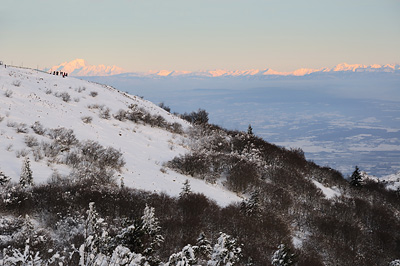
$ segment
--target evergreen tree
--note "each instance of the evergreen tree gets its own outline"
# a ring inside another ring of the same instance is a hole
[[[188,243],[180,252],[172,254],[169,258],[169,260],[166,266],[183,266],[198,265],[197,263],[197,259],[195,255],[196,252],[198,248],[197,246],[192,246]]]
[[[255,135],[253,133],[253,128],[252,130],[251,124],[249,124],[247,132],[247,134],[251,135]]]
[[[238,262],[241,256],[241,248],[237,247],[236,240],[231,236],[224,233],[220,233],[220,237],[218,239],[216,244],[214,245],[210,260],[208,262],[208,266],[229,266],[233,265]]]
[[[151,264],[155,264],[159,259],[152,256],[155,252],[155,248],[159,247],[164,240],[163,236],[160,234],[161,228],[158,220],[155,216],[155,209],[146,205],[143,215],[141,218],[142,223],[141,230],[145,233],[146,239],[145,248],[142,254],[146,256],[148,260]]]
[[[400,266],[400,259],[397,259],[392,261],[389,263],[389,266]]]
[[[142,240],[144,236],[145,235],[143,230],[139,221],[135,221],[130,223],[131,224],[122,229],[121,233],[117,235],[114,239],[114,245],[123,245],[123,246],[128,248],[132,252],[139,252],[137,253],[143,252],[143,242]]]
[[[0,171],[0,186],[2,186],[6,184],[6,183],[10,181],[10,178],[6,176],[3,172]]]
[[[84,226],[84,235],[85,239],[83,244],[79,247],[80,260],[79,265],[92,265],[97,260],[99,256],[102,256],[102,251],[107,254],[107,243],[109,239],[107,230],[105,230],[106,224],[95,209],[94,202],[89,202],[89,209],[87,212],[87,217]]]
[[[256,190],[254,190],[251,194],[249,199],[243,201],[241,205],[242,210],[246,215],[251,216],[256,215],[260,213],[261,207],[259,196],[259,192]]]
[[[182,190],[179,195],[179,198],[181,198],[185,197],[191,193],[192,193],[189,181],[190,180],[186,179],[183,185]]]
[[[30,162],[28,157],[25,157],[21,170],[20,181],[20,185],[23,187],[33,186],[33,180],[32,171],[30,167]]]
[[[271,260],[271,264],[274,266],[289,266],[294,265],[295,261],[295,255],[292,253],[291,252],[290,248],[286,247],[284,244],[280,244],[282,245],[279,245],[278,250],[274,252],[274,253]]]
[[[198,259],[200,264],[205,264],[210,256],[212,252],[212,249],[210,241],[207,239],[204,233],[202,231],[197,239],[197,243],[196,243],[198,247],[197,252]]]
[[[355,187],[361,187],[362,185],[362,177],[359,169],[358,166],[355,166],[355,169],[350,178],[350,184]]]

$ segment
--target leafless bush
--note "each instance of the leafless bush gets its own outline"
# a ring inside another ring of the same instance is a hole
[[[31,127],[34,132],[39,135],[43,135],[45,132],[46,131],[43,126],[39,121],[36,121]]]
[[[13,91],[11,90],[6,90],[6,92],[4,94],[6,97],[11,98],[13,93]]]
[[[64,102],[68,102],[72,99],[71,98],[70,94],[66,92],[61,92],[63,93],[55,93],[55,96],[61,98]]]
[[[91,104],[87,106],[89,109],[103,109],[104,107],[104,105],[95,104]]]
[[[171,110],[170,107],[165,105],[164,102],[161,102],[161,104],[160,102],[158,106],[168,112],[172,111]]]
[[[19,133],[28,133],[29,131],[28,127],[25,123],[21,123],[17,125],[16,128],[16,132]]]
[[[210,163],[206,155],[201,153],[194,153],[192,154],[187,154],[183,156],[174,158],[172,161],[168,162],[166,166],[167,166],[173,169],[182,172],[180,173],[191,175],[191,176],[203,179],[205,178],[205,174],[209,172],[210,167]]]
[[[95,97],[98,95],[98,92],[94,91],[91,91],[89,94],[90,96]]]
[[[81,92],[86,90],[86,88],[84,87],[77,87],[79,88],[75,88],[75,92],[76,90],[78,93],[82,93]]]
[[[4,119],[4,117],[0,115],[0,121],[1,123]]]
[[[170,125],[170,130],[172,133],[181,134],[183,133],[182,125],[180,123],[175,122],[171,124]]]
[[[56,157],[57,155],[61,153],[62,149],[61,145],[55,142],[41,142],[40,146],[42,151],[43,151],[43,155],[47,157],[52,158]]]
[[[103,107],[105,108],[100,109],[99,117],[105,119],[110,119],[111,117],[110,111],[112,111],[107,107]]]
[[[15,87],[20,87],[21,83],[21,81],[20,80],[16,80],[14,81],[13,81],[12,85],[17,86]]]
[[[81,117],[81,119],[84,123],[88,124],[92,122],[93,118],[90,116],[85,116]]]
[[[32,147],[38,146],[39,144],[39,143],[36,137],[32,136],[25,136],[24,141],[25,139],[25,144],[29,147],[31,148]]]
[[[63,127],[60,128],[52,129],[48,131],[48,136],[56,142],[60,144],[61,145],[68,147],[72,145],[74,145],[78,143],[78,141],[72,129],[67,129]]]
[[[105,148],[97,142],[93,141],[86,141],[69,151],[65,158],[65,163],[73,168],[72,177],[79,179],[89,179],[97,183],[99,182],[104,184],[115,183],[114,174],[115,170],[119,171],[125,165],[125,161],[123,160],[122,153],[114,148],[110,147]]]
[[[7,122],[7,127],[9,127],[16,128],[18,124],[16,122],[8,121]]]
[[[38,146],[36,146],[32,148],[32,152],[34,160],[37,162],[43,159],[44,156],[43,155],[41,148]]]
[[[79,102],[80,100],[80,98],[76,97],[74,99],[75,102]]]
[[[16,157],[18,158],[22,157],[26,157],[29,153],[29,151],[25,149],[20,149],[22,150],[17,150],[16,153]]]
[[[232,163],[233,166],[229,172],[227,178],[227,183],[231,190],[238,192],[243,192],[247,189],[249,185],[254,184],[258,180],[258,176],[257,167],[254,163],[249,162],[245,160],[239,160]]]
[[[52,90],[50,89],[46,89],[45,93],[48,94],[52,94]]]
[[[13,144],[9,144],[6,148],[6,150],[10,152],[11,150],[12,152]]]
[[[127,112],[125,110],[121,109],[114,115],[114,118],[120,121],[125,121]]]

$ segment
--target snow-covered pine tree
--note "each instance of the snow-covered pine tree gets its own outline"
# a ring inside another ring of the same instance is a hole
[[[10,178],[6,176],[3,172],[0,171],[0,186],[2,186],[9,182],[10,180]]]
[[[361,187],[362,185],[362,177],[359,169],[358,166],[355,166],[355,169],[352,174],[350,178],[350,184],[355,187]]]
[[[147,247],[146,245],[144,252],[143,250],[143,255],[148,256],[149,261],[150,260],[157,260],[151,257],[152,256],[154,252],[156,247],[159,247],[162,242],[164,241],[164,237],[160,234],[161,228],[158,220],[155,216],[155,209],[146,205],[143,215],[141,218],[142,223],[141,228],[143,231],[147,236],[148,240]]]
[[[220,233],[220,237],[218,239],[216,244],[214,245],[210,260],[208,262],[207,266],[231,266],[238,262],[241,256],[241,248],[237,246],[236,239],[224,233]]]
[[[85,242],[81,245],[79,249],[80,257],[80,261],[79,265],[92,265],[99,257],[104,255],[100,252],[105,252],[107,248],[108,236],[108,232],[104,229],[106,225],[104,221],[95,209],[94,202],[89,202],[89,209],[87,212],[87,218],[84,225],[84,232]]]
[[[400,259],[397,259],[392,261],[389,263],[389,266],[400,266]]]
[[[289,266],[294,265],[295,261],[295,256],[287,246],[283,244],[280,244],[278,248],[279,249],[275,251],[271,259],[271,264],[274,266]]]
[[[197,264],[197,259],[195,254],[198,247],[196,246],[192,246],[188,243],[180,252],[172,254],[169,258],[169,260],[166,266],[188,266]]]
[[[30,166],[30,162],[28,157],[25,157],[21,170],[20,179],[20,185],[23,187],[33,186],[33,180],[32,171]]]
[[[192,193],[190,183],[188,179],[187,178],[183,184],[182,190],[181,191],[179,195],[179,198],[181,198],[185,197],[191,193]]]
[[[121,245],[127,248],[132,252],[139,252],[139,253],[143,251],[143,243],[142,239],[145,233],[143,231],[140,222],[136,221],[130,221],[129,223],[125,221],[126,227],[122,229],[121,233],[117,234],[114,239],[114,246],[117,245]]]
[[[243,201],[241,205],[242,210],[245,214],[249,216],[256,215],[260,212],[261,208],[261,206],[259,196],[259,192],[256,190],[255,190],[251,192],[250,197],[249,199]]]
[[[213,249],[212,249],[210,241],[207,239],[204,233],[202,231],[197,239],[197,243],[196,243],[198,247],[197,251],[198,263],[202,265],[204,265],[208,260],[211,254]]]

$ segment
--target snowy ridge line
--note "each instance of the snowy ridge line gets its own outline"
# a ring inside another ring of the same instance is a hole
[[[7,63],[7,67],[19,68],[20,69],[31,70],[36,71],[41,73],[45,73],[51,75],[50,73],[44,70],[37,69],[26,67],[21,66],[9,65]]]

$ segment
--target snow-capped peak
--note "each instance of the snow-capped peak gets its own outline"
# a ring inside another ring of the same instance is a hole
[[[76,59],[69,62],[65,62],[59,65],[54,66],[46,70],[55,71],[60,71],[68,73],[73,76],[106,76],[119,74],[127,72],[121,68],[114,65],[112,66],[106,66],[102,64],[100,65],[88,65],[84,59]]]

